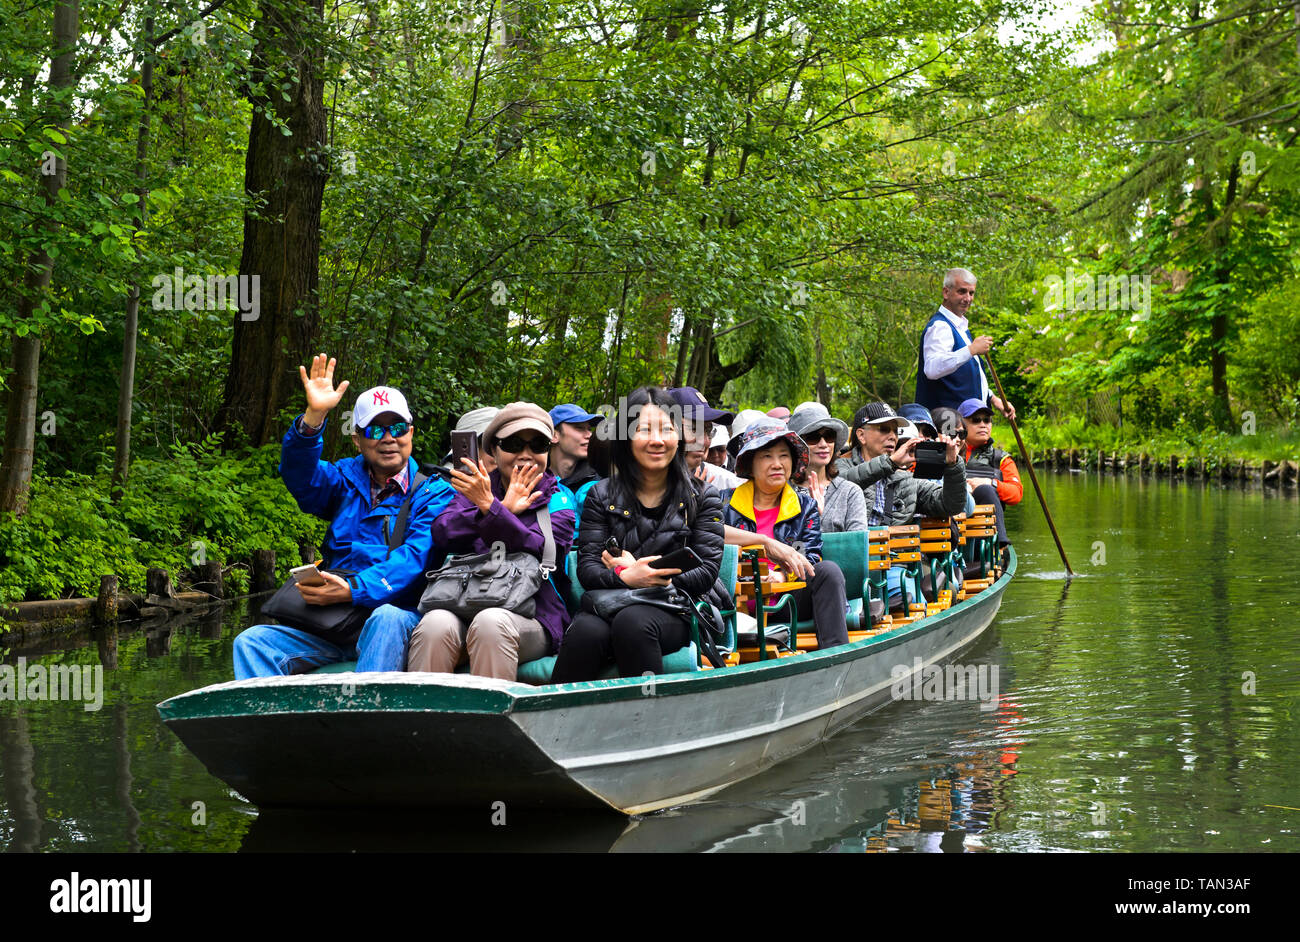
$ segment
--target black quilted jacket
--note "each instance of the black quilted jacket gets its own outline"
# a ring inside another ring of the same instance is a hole
[[[673,577],[673,584],[692,597],[699,599],[709,594],[719,574],[724,542],[721,499],[716,489],[695,479],[697,512],[694,520],[687,520],[687,509],[683,501],[668,509],[658,523],[641,515],[637,506],[627,507],[611,501],[609,480],[602,480],[591,488],[583,504],[578,549],[578,580],[585,590],[626,587],[621,579],[601,562],[601,553],[609,536],[615,536],[619,545],[637,558],[668,553],[688,545],[704,561],[704,565]]]

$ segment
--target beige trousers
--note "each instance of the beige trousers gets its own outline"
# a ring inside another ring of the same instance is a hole
[[[542,625],[533,618],[525,618],[503,608],[490,608],[481,612],[468,624],[450,611],[434,610],[426,613],[413,631],[408,652],[407,671],[452,672],[468,656],[471,674],[515,681],[518,663],[544,656],[548,649],[548,637]]]

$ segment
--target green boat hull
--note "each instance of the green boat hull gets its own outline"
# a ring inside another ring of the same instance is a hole
[[[428,674],[313,674],[220,683],[160,703],[162,719],[214,775],[262,807],[444,807],[609,809],[634,815],[696,800],[749,777],[817,743],[892,700],[900,664],[910,671],[949,663],[975,643],[994,618],[1017,564],[1013,552],[1004,575],[993,586],[948,610],[892,632],[830,650],[718,670],[538,687],[464,675]]]

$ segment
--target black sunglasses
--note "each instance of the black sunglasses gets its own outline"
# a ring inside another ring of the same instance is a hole
[[[826,442],[834,445],[837,439],[837,435],[833,429],[818,429],[801,436],[806,444],[816,444],[820,442]]]
[[[527,439],[520,435],[516,434],[503,439],[497,439],[497,447],[510,454],[520,454],[526,446],[533,454],[539,455],[548,453],[551,446],[551,440],[543,436],[537,436]]]

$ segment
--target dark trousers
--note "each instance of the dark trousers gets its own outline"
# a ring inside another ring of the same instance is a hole
[[[823,560],[814,565],[814,575],[805,588],[797,590],[792,593],[800,618],[804,620],[811,609],[818,642],[819,650],[848,642],[846,619],[847,605],[844,574],[834,561]]]
[[[576,616],[564,636],[551,677],[553,684],[597,679],[611,659],[615,662],[622,677],[642,676],[647,672],[657,674],[663,671],[663,655],[679,650],[690,642],[690,628],[684,618],[667,610],[649,605],[632,605],[619,611],[609,623],[593,613],[582,612]]]
[[[972,496],[976,504],[993,504],[995,514],[997,535],[997,546],[1001,547],[1008,544],[1004,522],[1004,516],[1003,505],[995,487],[986,483],[975,488],[972,492]]]

